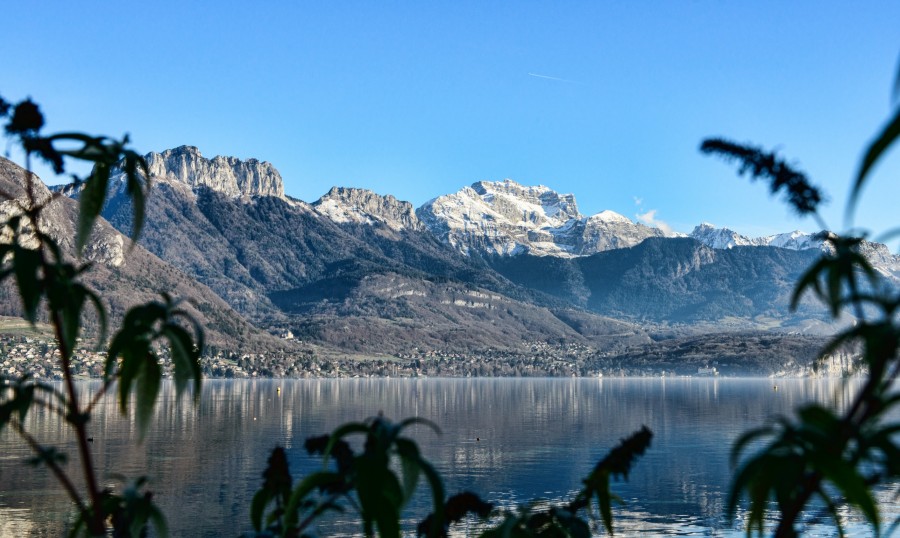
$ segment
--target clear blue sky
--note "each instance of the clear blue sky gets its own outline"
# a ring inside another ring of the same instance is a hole
[[[815,231],[813,221],[797,219],[762,186],[734,176],[734,168],[696,151],[702,138],[715,134],[777,148],[828,190],[833,201],[824,213],[831,228],[842,228],[841,207],[863,146],[888,117],[900,46],[900,2],[790,1],[608,1],[596,2],[53,2],[8,2],[2,8],[0,94],[13,102],[30,95],[45,109],[51,131],[72,129],[118,135],[129,132],[137,149],[150,152],[190,143],[208,157],[220,154],[271,161],[281,172],[289,195],[312,202],[334,185],[361,187],[419,204],[479,180],[511,179],[575,194],[583,214],[611,209],[632,218],[655,209],[655,218],[684,233],[703,220],[751,235],[798,229]],[[885,162],[866,194],[858,222],[879,231],[896,224],[900,197],[897,155]]]

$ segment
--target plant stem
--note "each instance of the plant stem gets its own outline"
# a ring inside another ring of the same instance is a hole
[[[76,489],[63,470],[53,459],[42,458],[43,462],[49,467],[51,471],[60,483],[80,512],[85,513],[86,509]],[[9,422],[17,432],[26,442],[35,453],[40,456],[44,454],[44,449],[33,436],[32,437],[16,419]]]
[[[62,321],[59,312],[53,311],[52,319],[59,347],[67,394],[69,413],[68,421],[75,428],[79,454],[82,468],[91,502],[91,516],[87,523],[89,531],[94,535],[105,535],[105,526],[102,508],[102,497],[97,484],[92,456],[87,438],[86,421],[83,417],[78,404],[78,396],[70,366],[72,352],[67,346],[62,333]]]

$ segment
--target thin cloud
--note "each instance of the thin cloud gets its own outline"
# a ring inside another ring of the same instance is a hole
[[[526,74],[533,77],[556,81],[570,83],[575,83],[577,82],[572,80],[551,76],[534,73],[530,72]]]
[[[655,227],[661,230],[667,235],[674,235],[674,230],[665,222],[656,218],[657,209],[652,209],[642,213],[637,213],[636,218],[641,222],[648,226]]]

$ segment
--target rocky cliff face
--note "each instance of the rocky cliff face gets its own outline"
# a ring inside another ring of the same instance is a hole
[[[621,215],[608,210],[588,218],[580,214],[574,196],[570,194],[560,194],[544,186],[526,187],[508,179],[501,182],[478,182],[455,193],[439,197],[428,202],[417,210],[417,215],[427,228],[443,240],[465,253],[480,252],[496,255],[516,255],[524,253],[564,257],[581,256],[615,248],[631,247],[649,237],[663,236],[660,230],[637,224]]]
[[[424,226],[416,216],[413,206],[409,202],[401,201],[390,195],[382,196],[368,190],[355,188],[333,187],[328,193],[312,204],[313,208],[319,213],[338,223],[348,223],[373,225],[380,224],[396,231],[407,229],[412,230],[424,230]]]
[[[765,244],[758,240],[754,240],[737,233],[727,228],[717,228],[712,224],[704,222],[694,228],[690,235],[691,238],[695,239],[711,248],[718,249],[728,249],[739,246],[757,246]]]
[[[233,157],[216,156],[212,159],[204,158],[197,147],[190,146],[182,146],[160,153],[150,153],[145,156],[151,176],[154,180],[187,185],[192,188],[206,187],[234,198],[244,196],[272,196],[284,199],[284,191],[282,179],[278,171],[268,162],[251,159],[243,161]]]
[[[41,213],[40,222],[41,230],[57,240],[60,247],[70,255],[74,255],[75,244],[74,240],[76,216],[74,212],[74,204],[68,204],[61,200],[51,201],[52,191],[35,175],[33,179],[32,191],[38,203],[49,203]],[[104,223],[96,225],[83,253],[84,259],[111,267],[118,267],[126,264],[125,251],[126,240],[116,231]],[[26,187],[26,171],[14,163],[0,157],[0,190],[14,198],[7,200],[0,199],[0,223],[13,216],[24,214],[22,209],[27,202]],[[37,248],[38,244],[36,237],[30,233],[32,227],[25,225],[28,232],[20,239],[24,247]],[[0,243],[9,242],[12,237],[7,227],[0,234]]]

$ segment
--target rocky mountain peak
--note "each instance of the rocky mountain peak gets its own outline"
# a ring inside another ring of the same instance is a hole
[[[428,202],[417,211],[418,218],[438,237],[465,253],[479,252],[494,255],[515,255],[525,253],[567,257],[587,255],[614,248],[630,247],[647,238],[664,235],[660,230],[634,223],[630,219],[609,210],[592,217],[581,216],[573,195],[559,193],[543,185],[524,186],[510,179],[497,182],[480,181],[455,193],[438,197]]]
[[[424,227],[416,216],[413,206],[408,202],[398,200],[392,195],[382,196],[365,189],[338,187],[334,187],[311,206],[319,213],[338,223],[352,223],[372,225],[378,223],[382,224],[396,231],[407,229],[419,230]]]
[[[207,187],[231,197],[252,196],[271,196],[284,198],[283,181],[278,171],[270,163],[253,159],[241,160],[234,157],[217,156],[211,159],[204,158],[197,147],[185,145],[158,153],[150,153],[145,156],[151,177],[156,180],[183,184],[192,188]]]
[[[581,218],[574,195],[570,194],[560,194],[543,185],[531,186],[524,186],[510,179],[497,182],[481,181],[472,184],[472,190],[479,195],[484,202],[498,212],[505,215],[511,220],[519,219],[536,223],[556,221],[563,222],[575,218]]]
[[[729,249],[738,246],[750,246],[758,243],[734,231],[727,228],[717,228],[712,223],[704,222],[699,225],[690,233],[690,237],[714,249]]]

